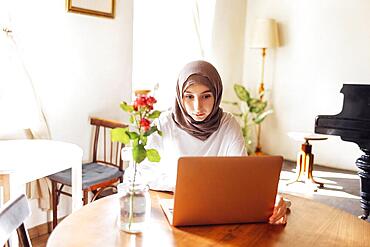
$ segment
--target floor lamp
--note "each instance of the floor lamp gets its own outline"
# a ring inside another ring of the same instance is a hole
[[[261,49],[262,53],[261,74],[261,78],[259,86],[259,91],[260,99],[263,100],[265,90],[264,81],[264,71],[266,52],[267,48],[274,48],[279,46],[279,42],[277,24],[274,19],[266,19],[258,18],[255,22],[254,30],[250,46],[250,48]],[[256,154],[262,154],[262,149],[260,141],[261,129],[261,124],[257,124],[257,143],[255,151]]]

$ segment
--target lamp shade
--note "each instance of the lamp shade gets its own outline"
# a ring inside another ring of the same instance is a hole
[[[279,46],[279,42],[277,24],[274,19],[268,19],[258,18],[255,22],[252,39],[250,45],[251,48],[273,48]]]

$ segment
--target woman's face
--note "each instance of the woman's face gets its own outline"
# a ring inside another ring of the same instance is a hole
[[[183,95],[183,104],[186,111],[195,121],[202,121],[207,118],[210,113],[212,112],[215,100],[214,96],[209,88],[203,84],[199,83],[195,83],[187,87]]]

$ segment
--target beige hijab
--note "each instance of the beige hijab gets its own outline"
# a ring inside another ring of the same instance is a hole
[[[205,61],[193,61],[184,66],[179,75],[176,88],[177,94],[174,110],[172,114],[172,117],[178,127],[182,129],[191,135],[199,139],[204,141],[216,131],[219,127],[223,113],[223,111],[219,106],[221,102],[223,88],[220,76],[215,67],[211,64]],[[197,82],[202,83],[210,89],[215,99],[215,102],[211,114],[204,120],[199,122],[194,120],[186,111],[183,105],[182,100],[183,94],[187,87]]]

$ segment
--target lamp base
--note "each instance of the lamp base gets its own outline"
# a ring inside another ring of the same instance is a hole
[[[259,146],[260,147],[256,147],[254,154],[256,156],[261,156],[266,154],[262,152],[262,148]]]
[[[255,150],[255,155],[264,155],[262,151],[262,148],[260,143],[261,129],[261,124],[257,124],[257,142]]]

